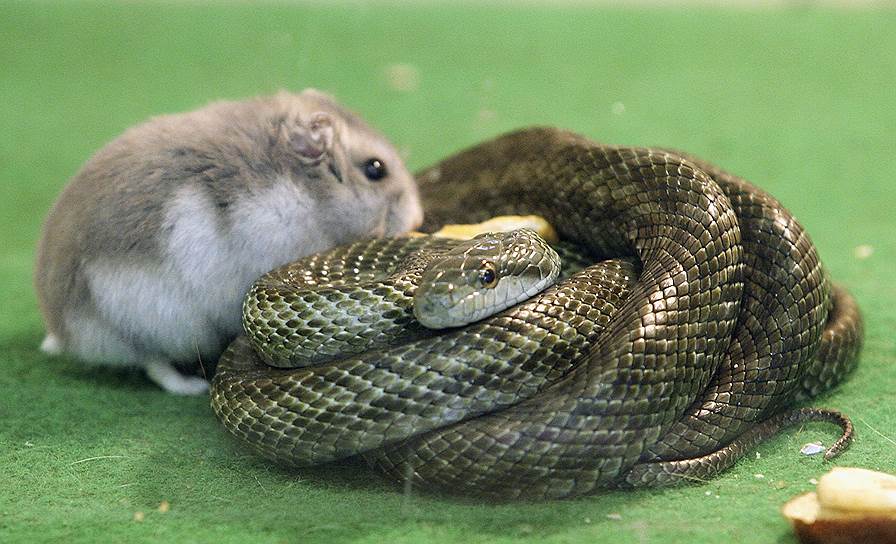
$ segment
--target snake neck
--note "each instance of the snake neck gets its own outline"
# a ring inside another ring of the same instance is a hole
[[[426,238],[364,241],[282,267],[262,277],[250,289],[243,304],[243,327],[250,341],[267,365],[282,368],[305,367],[389,345],[400,344],[434,334],[418,323],[413,314],[413,296],[419,285],[423,271],[430,263],[452,247],[456,242],[427,237]]]

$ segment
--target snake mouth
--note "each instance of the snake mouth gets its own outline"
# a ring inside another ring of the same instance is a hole
[[[528,300],[553,284],[559,275],[558,271],[528,285],[516,279],[506,278],[502,281],[513,284],[500,286],[487,295],[477,290],[457,298],[452,296],[446,297],[422,287],[415,293],[413,308],[416,319],[424,326],[431,329],[458,328],[485,319]]]
[[[413,312],[415,317],[424,327],[432,329],[442,329],[456,327],[464,325],[466,323],[456,323],[456,320],[452,318],[450,306],[441,301],[434,298],[423,293],[418,293],[414,298],[414,303]]]

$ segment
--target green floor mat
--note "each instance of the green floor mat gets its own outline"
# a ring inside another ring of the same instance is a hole
[[[534,124],[560,125],[610,143],[671,146],[698,154],[754,181],[788,206],[810,232],[833,278],[849,287],[864,309],[868,332],[859,370],[846,384],[812,404],[843,410],[854,418],[858,439],[835,464],[896,470],[896,368],[896,289],[892,280],[896,259],[896,143],[896,12],[810,9],[611,9],[572,1],[552,8],[532,3],[346,3],[64,2],[0,3],[0,253],[0,542],[302,542],[620,543],[795,542],[778,508],[788,497],[813,488],[811,482],[833,465],[798,454],[802,443],[833,439],[836,431],[820,424],[792,430],[766,443],[719,479],[675,489],[608,493],[569,502],[498,504],[440,498],[397,489],[358,463],[292,472],[274,468],[243,451],[217,424],[205,398],[176,398],[161,392],[138,373],[88,368],[37,352],[43,333],[30,278],[40,223],[64,183],[94,151],[128,127],[153,115],[192,109],[219,97],[235,98],[312,86],[331,92],[387,134],[416,169],[464,147],[511,129]]]

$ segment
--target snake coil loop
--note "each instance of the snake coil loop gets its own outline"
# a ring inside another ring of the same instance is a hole
[[[762,190],[703,161],[669,150],[607,146],[558,129],[534,128],[505,135],[452,156],[418,175],[430,228],[448,222],[475,222],[496,214],[533,213],[547,218],[563,240],[576,245],[590,265],[523,303],[467,327],[435,333],[421,326],[395,302],[413,294],[413,277],[351,293],[330,288],[312,313],[299,296],[271,294],[270,308],[291,311],[292,318],[267,329],[265,347],[295,351],[288,337],[315,338],[320,343],[297,348],[319,364],[297,369],[271,368],[245,337],[237,339],[223,355],[212,385],[212,407],[227,429],[264,456],[285,464],[308,465],[360,454],[394,478],[459,493],[507,497],[551,498],[584,495],[602,487],[668,484],[709,477],[731,465],[747,448],[791,422],[821,419],[840,423],[846,436],[830,453],[843,449],[852,431],[843,415],[825,410],[790,411],[794,401],[833,386],[854,368],[862,339],[862,322],[854,301],[843,289],[832,288],[809,236],[787,210]],[[426,239],[363,241],[273,273],[301,284],[319,283],[323,274],[336,286],[352,275],[376,284],[377,267],[396,264]],[[350,345],[358,330],[379,311],[376,335],[406,338],[401,344],[378,343],[371,351],[352,351],[330,361],[334,338]],[[310,316],[331,312],[329,321]]]

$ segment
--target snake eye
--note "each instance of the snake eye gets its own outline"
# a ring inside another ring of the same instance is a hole
[[[497,284],[497,275],[493,263],[484,260],[480,268],[478,277],[481,287],[492,288]]]
[[[377,158],[370,158],[364,163],[363,168],[364,173],[367,178],[372,181],[379,181],[387,175],[387,168],[383,161]]]

